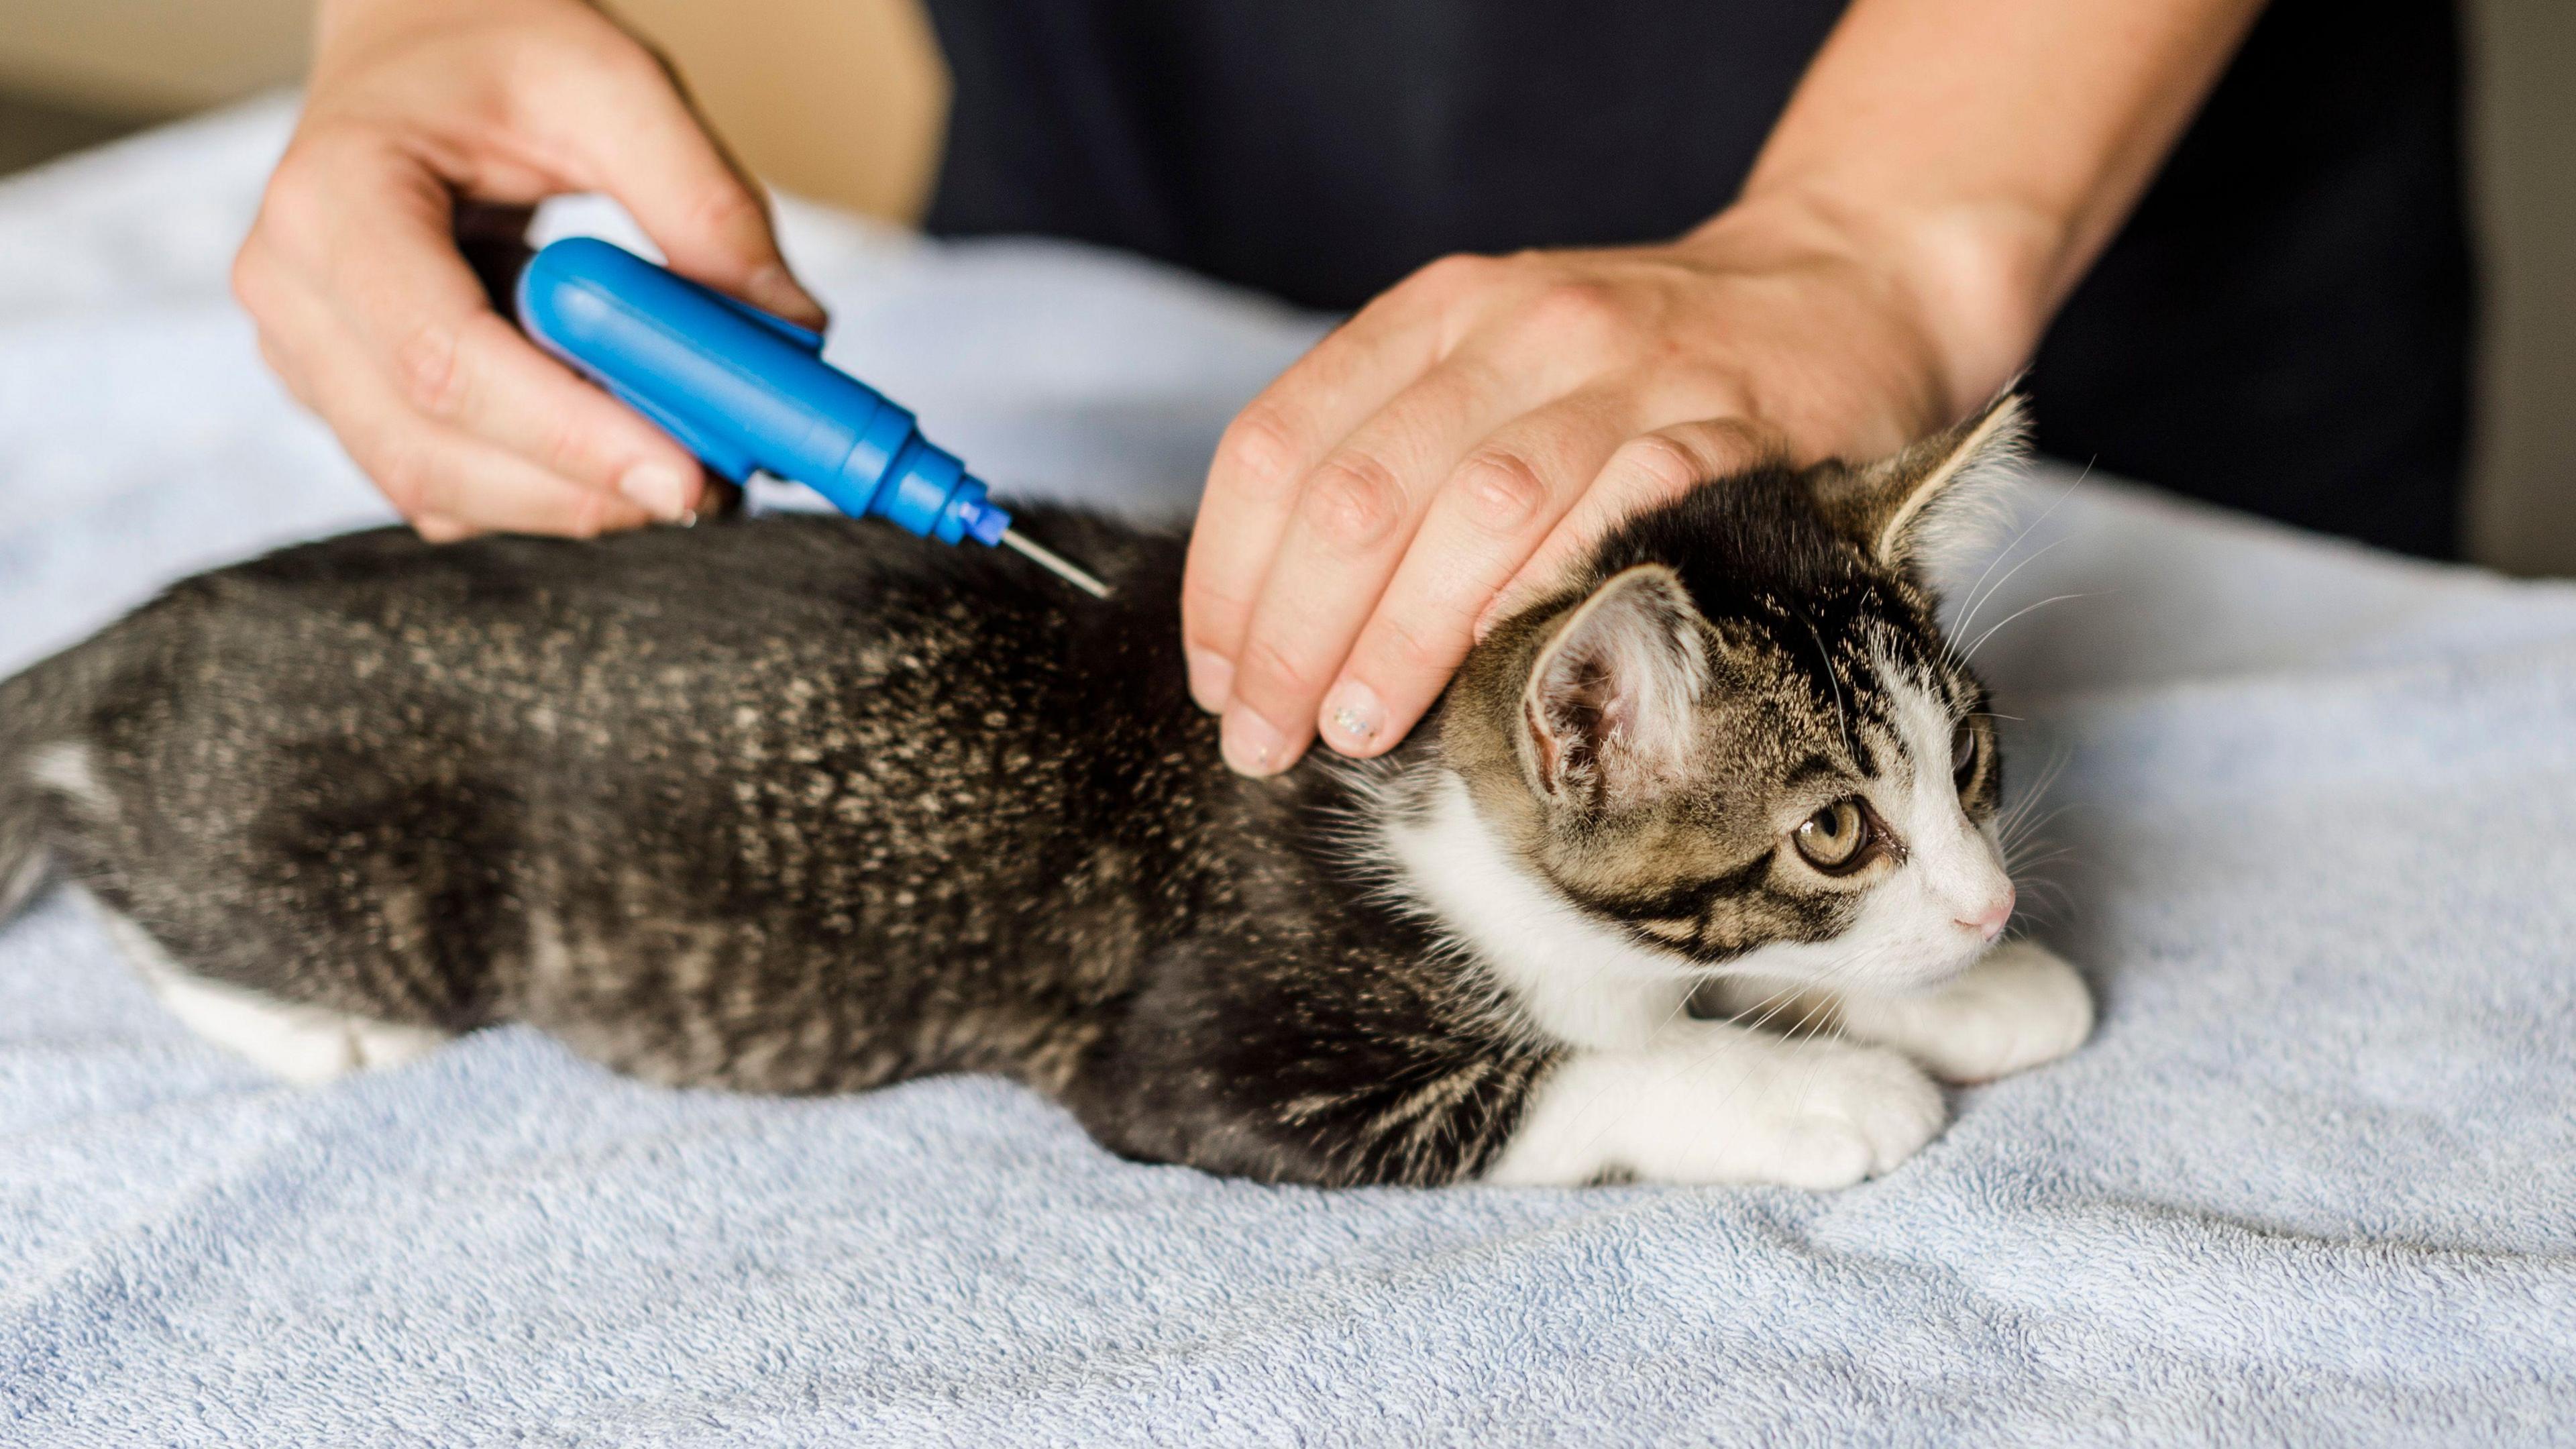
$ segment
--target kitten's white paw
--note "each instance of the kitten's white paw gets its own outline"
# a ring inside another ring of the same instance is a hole
[[[1947,1111],[1939,1090],[1923,1071],[1893,1051],[1818,1039],[1800,1044],[1755,1100],[1741,1123],[1719,1123],[1714,1130],[1739,1130],[1742,1148],[1738,1179],[1817,1189],[1839,1188],[1888,1171],[1923,1147],[1943,1126]]]
[[[1496,1183],[1578,1185],[1611,1173],[1675,1183],[1766,1183],[1819,1189],[1845,1186],[1894,1167],[1939,1132],[1947,1114],[1939,1090],[1921,1069],[1892,1050],[1824,1039],[1790,1041],[1727,1022],[1678,1025],[1643,1051],[1578,1051],[1534,1090],[1517,1132],[1485,1178]]]
[[[1987,1081],[2067,1056],[2087,1040],[2095,1020],[2089,987],[2071,966],[2039,944],[2022,939],[2001,945],[1960,977],[1933,991],[1910,997],[1844,994],[1838,1006],[1846,1034],[1898,1049],[1947,1081],[1966,1083]]]

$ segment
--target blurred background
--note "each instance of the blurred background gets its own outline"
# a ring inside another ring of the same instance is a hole
[[[2576,574],[2576,83],[2576,4],[2568,0],[2469,0],[2474,196],[2487,285],[2482,400],[2468,536],[2473,557],[2511,572]],[[723,135],[773,185],[896,220],[912,220],[925,200],[943,124],[947,82],[918,0],[619,0],[609,6],[668,52]],[[296,79],[305,53],[308,0],[13,0],[0,34],[0,174]]]

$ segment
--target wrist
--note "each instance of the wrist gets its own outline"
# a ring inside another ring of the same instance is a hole
[[[2065,250],[2066,226],[2036,211],[2014,205],[1893,203],[1855,197],[1831,186],[1776,182],[1755,188],[1683,239],[1683,247],[1787,264],[1827,262],[1871,291],[1876,311],[1904,333],[1924,372],[1923,391],[1938,416],[1923,420],[1927,428],[1946,426],[1997,392],[2026,363],[2057,301],[2059,259]]]

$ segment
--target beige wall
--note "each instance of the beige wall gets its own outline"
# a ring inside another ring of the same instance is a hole
[[[744,162],[778,186],[896,219],[916,218],[926,197],[946,106],[946,77],[917,0],[610,0],[607,5],[671,56],[705,111]],[[0,22],[0,85],[116,112],[176,114],[294,80],[304,67],[310,0],[6,0],[6,20]]]
[[[5,0],[5,18],[0,18],[0,83],[103,109],[141,113],[179,112],[226,100],[293,78],[302,68],[309,8],[305,0]]]
[[[745,162],[774,185],[898,220],[917,219],[927,198],[947,105],[946,74],[926,18],[915,0],[738,0],[720,5],[701,0],[606,0],[610,8],[669,54],[703,110]]]
[[[2479,486],[2472,497],[2470,539],[2477,558],[2521,572],[2576,573],[2576,4],[2568,0],[2476,0],[2471,8],[2481,103],[2475,116],[2478,204],[2487,264],[2487,326]]]
[[[2576,0],[2469,0],[2480,98],[2475,123],[2480,218],[2489,264],[2489,325],[2479,478],[2471,506],[2471,544],[2479,557],[2514,570],[2576,573],[2576,78]],[[917,0],[607,0],[672,55],[704,108],[748,165],[778,185],[894,218],[916,217],[932,173],[947,86]],[[178,112],[293,77],[302,62],[306,0],[0,0],[0,82],[125,109]]]

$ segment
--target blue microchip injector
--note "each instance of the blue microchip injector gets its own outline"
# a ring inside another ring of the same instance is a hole
[[[988,500],[986,485],[920,433],[912,414],[821,358],[822,335],[717,293],[604,240],[584,237],[556,241],[536,253],[517,280],[516,306],[522,326],[541,346],[659,425],[719,474],[740,485],[758,471],[812,488],[849,516],[883,518],[919,536],[1010,547],[1098,598],[1109,592],[1097,578],[1011,530],[1011,514]]]

